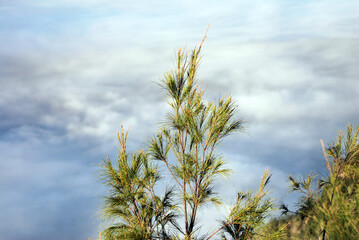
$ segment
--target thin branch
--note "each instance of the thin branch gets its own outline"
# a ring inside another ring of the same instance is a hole
[[[326,161],[326,165],[331,174],[333,174],[332,169],[329,162],[327,154],[325,148],[323,140],[322,139],[320,140],[322,147],[322,148]]]

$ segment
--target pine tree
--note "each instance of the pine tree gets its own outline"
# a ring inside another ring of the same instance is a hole
[[[301,193],[301,197],[299,201],[299,207],[294,213],[307,223],[304,226],[306,235],[315,239],[359,239],[359,220],[358,216],[359,212],[359,140],[358,142],[359,127],[354,131],[350,124],[347,128],[346,139],[340,132],[336,142],[330,145],[325,149],[322,141],[325,162],[328,172],[328,176],[318,180],[317,186],[315,183],[315,176],[309,174],[305,179],[296,179],[290,176],[289,179],[291,186],[291,190]],[[284,214],[290,212],[287,206],[283,205]]]
[[[109,224],[102,235],[107,239],[199,239],[197,230],[202,226],[198,221],[198,213],[201,208],[210,204],[221,205],[222,201],[214,190],[214,183],[220,176],[230,176],[231,169],[226,168],[225,162],[218,148],[223,139],[232,134],[243,130],[243,120],[236,118],[237,107],[230,96],[222,98],[218,101],[205,101],[204,92],[197,81],[197,72],[201,58],[200,53],[204,38],[200,45],[189,52],[179,50],[177,54],[176,68],[165,75],[161,85],[168,97],[167,101],[171,109],[156,136],[150,138],[147,149],[135,153],[130,157],[126,151],[126,144],[127,134],[122,130],[118,137],[121,147],[116,166],[114,166],[109,159],[103,162],[102,179],[110,189],[109,195],[105,197],[102,218]],[[273,205],[271,200],[265,199],[265,189],[270,177],[266,171],[257,196],[253,196],[247,193],[245,203],[241,195],[224,225],[250,229],[247,239],[256,236]],[[155,185],[161,178],[159,167],[166,168],[175,185],[169,188],[161,198],[155,191]],[[206,235],[208,240],[225,228],[221,224],[218,229]],[[249,224],[243,224],[244,219],[253,221]]]

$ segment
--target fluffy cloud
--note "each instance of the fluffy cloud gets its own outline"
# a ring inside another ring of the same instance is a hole
[[[293,198],[287,197],[285,179],[288,174],[304,174],[314,168],[323,169],[319,138],[331,143],[339,130],[349,122],[358,124],[359,116],[356,107],[359,103],[357,27],[358,4],[323,1],[296,3],[257,1],[242,1],[238,3],[219,3],[212,1],[194,4],[186,0],[172,5],[158,1],[153,4],[128,2],[102,4],[98,1],[35,2],[17,1],[11,4],[0,1],[0,13],[8,18],[0,27],[0,114],[0,181],[1,201],[1,221],[7,223],[0,227],[1,239],[46,239],[53,235],[54,239],[95,237],[98,224],[95,214],[104,188],[95,182],[97,165],[108,153],[114,159],[117,146],[115,132],[121,124],[130,129],[129,142],[131,150],[145,146],[146,138],[152,135],[168,110],[165,101],[165,95],[157,84],[165,71],[172,67],[175,49],[186,46],[188,50],[200,40],[208,23],[212,25],[203,49],[204,56],[199,75],[209,99],[218,99],[228,93],[234,97],[239,107],[238,116],[246,120],[247,134],[232,136],[225,141],[220,149],[234,171],[231,181],[223,181],[216,188],[229,204],[237,190],[246,190],[258,186],[259,178],[267,167],[274,173],[271,188],[275,197],[293,202]]]

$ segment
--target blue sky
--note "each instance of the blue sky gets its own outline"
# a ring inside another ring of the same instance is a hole
[[[291,174],[300,176],[316,169],[323,174],[323,159],[319,139],[332,143],[339,130],[344,130],[348,123],[359,125],[359,57],[359,1],[195,1],[101,1],[97,0],[69,1],[16,1],[0,1],[0,213],[0,239],[16,240],[45,239],[93,239],[101,228],[97,213],[100,208],[101,198],[107,191],[96,180],[98,165],[107,154],[115,159],[117,149],[116,132],[121,124],[130,129],[129,144],[132,149],[144,147],[147,139],[155,133],[159,123],[169,109],[164,102],[165,95],[157,84],[164,73],[172,68],[176,49],[186,47],[190,49],[201,41],[208,24],[210,28],[202,51],[203,56],[199,76],[204,85],[207,99],[215,100],[228,93],[233,96],[240,110],[238,116],[246,121],[248,133],[231,136],[221,145],[221,151],[234,171],[231,181],[227,180],[218,184],[217,189],[228,204],[232,202],[237,190],[247,190],[257,186],[266,167],[274,174],[269,189],[277,199],[293,203],[294,197],[287,194],[286,177]],[[203,231],[215,226],[215,222],[207,220],[219,218],[214,207],[203,210],[202,221],[208,225]]]

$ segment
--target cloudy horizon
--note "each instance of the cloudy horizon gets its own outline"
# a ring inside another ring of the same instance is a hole
[[[244,120],[247,132],[234,135],[225,140],[219,149],[234,172],[231,179],[218,183],[217,190],[228,204],[232,202],[236,191],[254,189],[267,167],[274,174],[268,189],[274,198],[293,204],[296,197],[289,195],[286,179],[290,174],[299,176],[312,172],[319,174],[325,173],[320,138],[326,143],[334,142],[339,130],[344,131],[348,123],[359,125],[359,45],[359,1],[340,2],[332,0],[289,2],[281,0],[267,1],[188,1],[153,1],[149,2],[84,0],[66,1],[0,1],[0,212],[0,239],[15,240],[70,239],[94,239],[101,229],[97,213],[101,206],[101,198],[107,191],[97,180],[100,162],[108,155],[114,160],[117,151],[116,132],[122,124],[129,129],[129,147],[133,150],[145,147],[147,139],[155,133],[168,110],[164,93],[158,85],[164,73],[172,69],[176,50],[185,48],[189,50],[200,43],[208,24],[211,24],[202,51],[202,60],[198,76],[206,91],[206,99],[216,100],[230,93],[239,108],[238,117]],[[204,210],[201,219],[221,217],[208,208]]]

